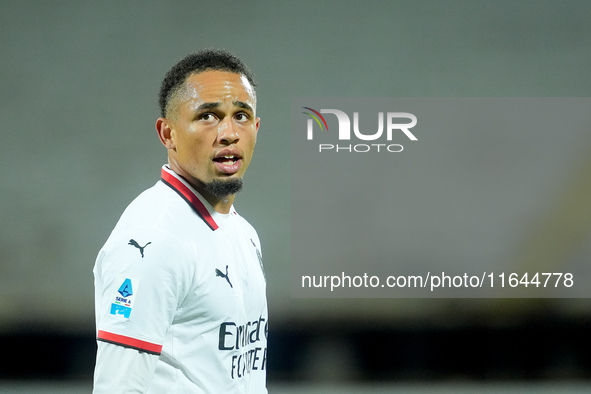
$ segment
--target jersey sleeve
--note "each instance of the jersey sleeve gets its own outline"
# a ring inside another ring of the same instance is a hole
[[[138,351],[134,349],[122,347],[114,344],[103,342],[98,342],[97,360],[94,377],[93,394],[145,393],[150,383],[154,373],[159,356]]]
[[[95,278],[95,293],[97,333],[99,344],[95,374],[99,375],[100,387],[111,387],[114,392],[118,392],[112,373],[101,373],[110,369],[104,365],[113,362],[113,357],[123,356],[117,363],[121,370],[143,377],[138,368],[146,372],[144,380],[151,379],[154,369],[152,364],[161,353],[165,337],[179,306],[189,290],[193,276],[192,265],[184,246],[173,236],[156,229],[129,228],[112,235],[99,254],[94,270]],[[119,348],[105,347],[103,343],[109,344]],[[110,379],[113,385],[109,385],[103,382]],[[150,358],[145,355],[155,356]]]

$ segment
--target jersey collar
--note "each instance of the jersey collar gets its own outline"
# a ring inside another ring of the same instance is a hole
[[[183,179],[173,171],[166,165],[162,167],[161,175],[161,179],[163,183],[170,187],[182,197],[205,222],[213,230],[217,230],[219,227],[206,205],[207,202],[202,201],[203,198]]]

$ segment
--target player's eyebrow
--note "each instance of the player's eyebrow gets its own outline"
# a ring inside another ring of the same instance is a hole
[[[213,109],[218,107],[222,104],[219,102],[207,102],[202,104],[197,107],[197,111],[201,111],[209,109]]]
[[[221,106],[221,102],[207,102],[198,106],[197,109],[198,112],[205,110],[219,108],[217,107]],[[244,102],[240,101],[233,101],[232,104],[237,107],[250,111],[250,112],[254,112],[253,108],[248,104]]]
[[[232,104],[238,107],[249,111],[254,113],[254,111],[252,107],[248,104],[244,102],[240,101],[234,101]]]

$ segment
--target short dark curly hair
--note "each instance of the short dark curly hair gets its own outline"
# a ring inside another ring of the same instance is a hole
[[[170,99],[174,93],[181,89],[183,84],[190,75],[202,72],[208,70],[228,71],[243,75],[248,79],[254,90],[256,83],[254,75],[240,59],[226,50],[220,49],[206,49],[201,51],[187,55],[173,66],[167,73],[161,85],[159,93],[159,105],[162,118],[166,117]]]

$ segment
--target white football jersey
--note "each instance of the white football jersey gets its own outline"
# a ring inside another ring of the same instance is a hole
[[[232,208],[229,214],[220,214],[183,179],[164,165],[160,182],[137,197],[126,209],[98,256],[94,267],[97,335],[99,350],[95,372],[95,390],[116,393],[126,374],[143,379],[149,393],[266,393],[267,337],[267,316],[266,285],[262,263],[260,243],[255,229]],[[155,360],[155,370],[146,372],[134,370],[144,368],[140,362],[134,367],[127,359],[136,356]],[[123,350],[101,352],[100,346],[114,345]],[[119,362],[124,365],[114,373],[114,365]]]

